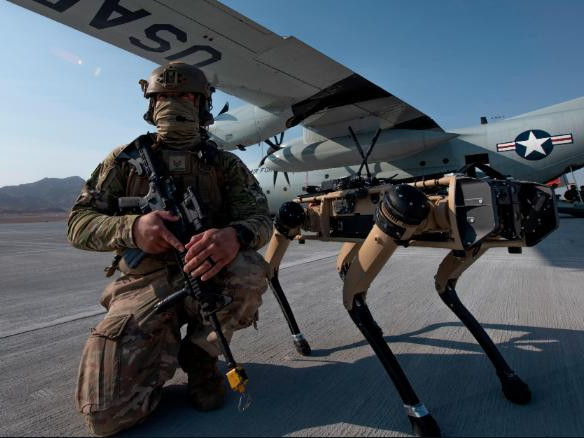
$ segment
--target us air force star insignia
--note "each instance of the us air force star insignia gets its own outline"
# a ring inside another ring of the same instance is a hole
[[[544,157],[551,153],[553,146],[549,135],[543,131],[537,131],[540,136],[536,136],[535,131],[529,131],[529,135],[527,139],[522,141],[519,137],[516,140],[516,152],[521,156],[527,159],[541,159],[538,155],[531,157],[531,155],[535,153],[540,154]]]
[[[523,132],[516,137],[515,141],[511,142],[497,144],[497,152],[503,152],[515,150],[518,155],[525,159],[532,160],[540,160],[550,155],[555,145],[568,144],[573,143],[573,139],[572,134],[567,134],[551,136],[546,132],[542,130],[531,130]]]

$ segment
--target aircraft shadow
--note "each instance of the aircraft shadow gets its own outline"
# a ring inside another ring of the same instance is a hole
[[[385,338],[390,343],[405,343],[437,347],[433,354],[405,353],[396,355],[417,393],[436,418],[444,435],[481,436],[578,436],[584,434],[584,420],[580,414],[584,406],[584,365],[580,353],[584,348],[584,331],[499,324],[484,324],[485,329],[517,332],[516,336],[498,345],[506,360],[530,386],[533,394],[533,401],[525,406],[516,406],[504,399],[490,362],[474,342],[441,340],[425,336],[439,329],[464,329],[461,323],[441,323],[427,326],[423,329]],[[352,363],[321,360],[343,350],[350,350],[366,345],[364,341],[334,348],[315,350],[311,359],[297,356],[296,367],[248,362],[245,367],[251,380],[250,389],[255,401],[245,413],[237,412],[237,396],[230,392],[226,405],[217,411],[202,414],[190,408],[186,402],[186,385],[166,386],[159,409],[143,424],[122,434],[126,436],[176,436],[186,435],[209,436],[257,436],[314,435],[313,428],[331,426],[330,433],[363,434],[356,426],[370,428],[365,434],[394,433],[398,435],[410,434],[411,430],[397,393],[376,357],[371,354]]]

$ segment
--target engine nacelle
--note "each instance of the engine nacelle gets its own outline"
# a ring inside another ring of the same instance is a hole
[[[319,169],[358,165],[362,162],[361,155],[348,132],[347,136],[305,143],[304,138],[297,138],[283,144],[283,148],[268,157],[265,162],[265,166],[271,170],[288,172],[318,170]],[[397,160],[422,151],[432,148],[457,136],[457,134],[433,131],[409,130],[386,130],[381,132],[377,142],[368,160],[370,162]],[[357,134],[357,138],[366,153],[375,132]]]
[[[290,109],[286,109],[279,112],[269,112],[253,105],[246,105],[220,115],[216,117],[214,123],[208,128],[212,139],[222,148],[228,150],[234,149],[238,145],[248,146],[262,141],[285,130],[286,129],[285,122],[292,114]]]

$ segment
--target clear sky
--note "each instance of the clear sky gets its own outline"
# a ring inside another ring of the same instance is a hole
[[[584,41],[584,0],[403,0],[355,1],[323,0],[231,0],[224,3],[280,35],[293,35],[355,71],[429,115],[446,130],[477,124],[482,114],[492,118],[511,116],[584,95],[584,58],[582,48]],[[86,178],[111,149],[152,128],[141,119],[147,105],[136,82],[141,78],[146,78],[155,64],[5,1],[0,3],[0,117],[3,135],[0,144],[0,186],[32,182],[45,177],[64,177],[76,175]],[[218,91],[213,98],[217,112],[227,99],[233,108],[243,103]],[[243,154],[253,168],[260,159],[260,149],[255,147]]]

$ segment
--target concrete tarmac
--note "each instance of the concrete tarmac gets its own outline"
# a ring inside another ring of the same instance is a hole
[[[445,436],[584,436],[584,220],[563,216],[560,229],[535,248],[524,249],[523,255],[510,255],[503,249],[491,250],[466,272],[456,287],[463,302],[484,326],[510,365],[530,387],[534,398],[529,405],[515,406],[504,398],[492,366],[474,339],[438,297],[433,287],[433,276],[446,250],[415,248],[399,249],[372,285],[367,297],[370,308],[418,395],[437,420]],[[249,390],[255,401],[247,412],[238,413],[236,394],[230,394],[224,408],[207,414],[192,410],[186,401],[185,375],[180,369],[166,387],[160,407],[146,422],[122,434],[126,436],[402,436],[412,431],[397,393],[373,352],[350,319],[341,302],[341,284],[334,267],[339,244],[308,242],[305,246],[293,244],[285,258],[279,277],[300,325],[314,352],[310,358],[296,354],[285,320],[270,290],[266,293],[260,315],[259,330],[248,329],[237,333],[232,343],[234,357],[246,367],[250,380]],[[87,436],[82,419],[74,410],[73,397],[79,358],[90,329],[104,317],[98,299],[107,281],[101,269],[111,261],[111,254],[86,252],[74,249],[65,241],[65,222],[0,225],[0,436]]]

